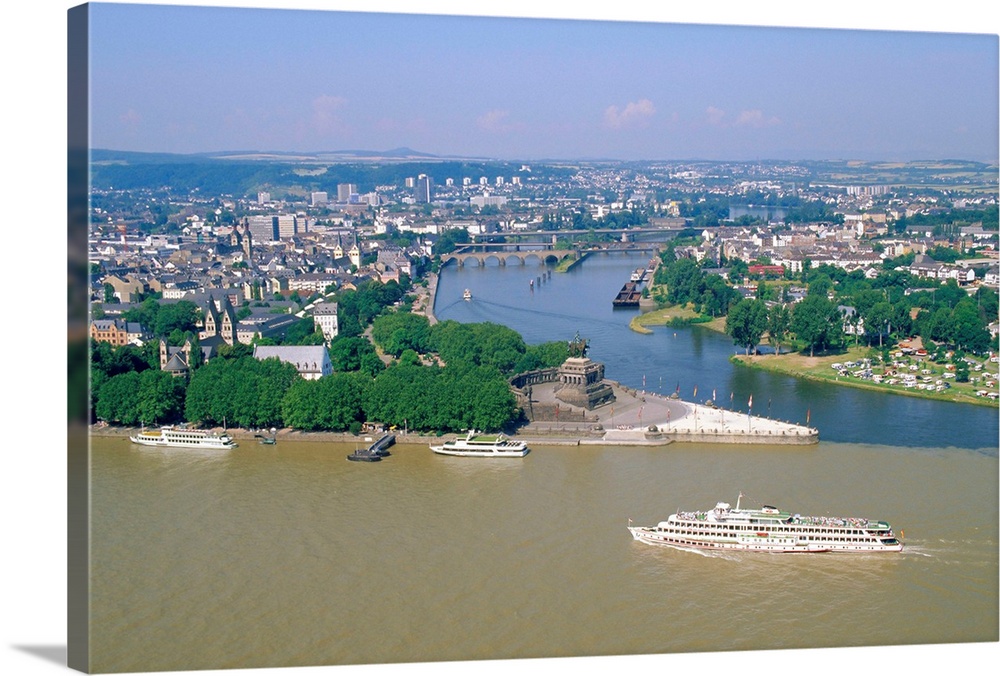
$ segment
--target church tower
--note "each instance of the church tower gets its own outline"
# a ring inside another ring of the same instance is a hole
[[[251,261],[252,259],[252,237],[249,226],[248,220],[244,218],[243,227],[242,247],[245,258],[248,265],[252,265]]]

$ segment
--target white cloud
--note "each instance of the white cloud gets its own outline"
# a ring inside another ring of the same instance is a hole
[[[768,117],[759,109],[742,110],[733,121],[727,117],[726,112],[713,106],[709,106],[706,110],[707,123],[711,126],[726,128],[739,127],[761,128],[781,124],[781,120],[774,116]]]
[[[492,110],[476,118],[476,126],[485,131],[499,133],[507,132],[516,129],[519,125],[509,122],[510,112],[505,110]]]
[[[722,126],[725,117],[725,113],[724,111],[713,106],[709,106],[706,112],[709,124],[713,126]]]
[[[321,133],[327,133],[337,131],[343,128],[344,124],[337,114],[337,111],[343,107],[348,101],[342,97],[324,95],[316,98],[312,102],[312,125],[315,130]]]
[[[655,106],[649,99],[641,99],[634,102],[629,102],[623,110],[613,105],[608,107],[605,111],[604,115],[605,125],[611,128],[619,128],[636,125],[643,125],[655,112]]]
[[[745,110],[740,113],[735,123],[735,126],[748,126],[758,128],[780,124],[780,120],[776,117],[765,118],[763,112],[759,110]]]

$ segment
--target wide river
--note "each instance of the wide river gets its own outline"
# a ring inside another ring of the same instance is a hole
[[[494,461],[436,456],[425,445],[397,446],[381,464],[346,462],[351,446],[317,442],[246,443],[224,454],[142,449],[121,438],[92,439],[92,580],[91,651],[94,671],[140,671],[753,650],[788,648],[986,642],[998,640],[998,472],[996,411],[823,386],[739,369],[728,364],[729,339],[698,328],[664,329],[642,336],[626,329],[633,311],[611,311],[611,298],[643,257],[597,256],[569,274],[554,274],[530,292],[527,279],[544,271],[541,266],[446,269],[439,284],[438,318],[507,323],[532,342],[588,337],[594,358],[606,362],[608,377],[648,389],[694,391],[771,403],[771,416],[801,421],[809,409],[822,438],[818,446],[784,447],[677,444],[656,448],[537,446],[525,458]],[[740,490],[750,499],[804,514],[874,517],[890,521],[907,544],[902,554],[797,556],[695,553],[633,542],[626,523],[654,523],[678,509],[706,509],[723,500],[734,503]],[[460,300],[467,287],[474,300]]]

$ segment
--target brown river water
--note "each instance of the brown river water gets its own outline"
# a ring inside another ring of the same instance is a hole
[[[435,455],[424,445],[400,445],[381,463],[348,463],[352,445],[295,440],[268,447],[248,441],[228,452],[141,449],[122,437],[94,437],[91,450],[92,522],[91,652],[93,672],[107,672],[355,664],[980,642],[998,641],[998,463],[996,453],[823,442],[807,447],[672,445],[658,448],[538,446],[521,459],[454,458]],[[626,523],[653,524],[678,510],[708,509],[720,500],[734,504],[740,490],[750,499],[801,514],[870,517],[889,521],[906,542],[903,553],[786,555],[691,552],[645,545],[631,539]]]

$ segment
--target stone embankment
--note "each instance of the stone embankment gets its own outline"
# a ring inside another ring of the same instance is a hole
[[[819,433],[815,428],[724,409],[709,405],[697,404],[626,387],[609,380],[615,394],[615,401],[585,413],[583,421],[579,421],[569,406],[561,402],[558,408],[562,419],[534,420],[518,432],[519,438],[534,439],[543,444],[553,437],[573,438],[581,444],[626,445],[660,445],[678,442],[733,444],[803,445],[818,443]],[[555,406],[555,384],[539,383],[532,387],[531,398],[537,410]]]

